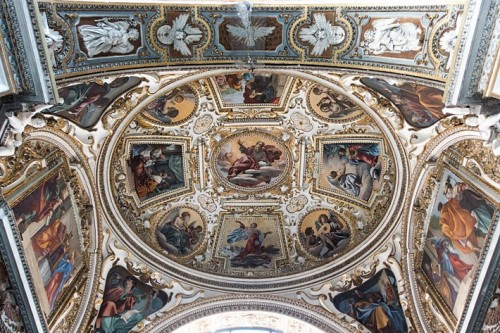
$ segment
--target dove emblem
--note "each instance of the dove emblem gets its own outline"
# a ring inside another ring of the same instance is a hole
[[[256,43],[258,40],[268,36],[274,31],[275,27],[267,27],[257,24],[254,26],[251,22],[248,9],[244,8],[240,10],[239,15],[243,24],[239,26],[227,25],[227,29],[230,35],[231,35],[240,41],[245,43],[247,47],[251,48],[255,47]]]

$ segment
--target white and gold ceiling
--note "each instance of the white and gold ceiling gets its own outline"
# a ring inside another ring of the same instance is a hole
[[[11,225],[23,263],[34,305],[46,330],[57,332],[172,332],[212,332],[222,328],[257,327],[283,332],[418,332],[457,331],[467,328],[482,286],[493,282],[485,276],[499,238],[500,175],[493,147],[498,146],[497,116],[485,117],[467,109],[445,107],[456,61],[460,58],[466,3],[413,6],[251,6],[245,3],[213,6],[146,4],[101,4],[72,2],[38,2],[61,104],[32,106],[35,112],[22,112],[10,117],[11,132],[2,150],[0,185],[11,213],[3,219]]]

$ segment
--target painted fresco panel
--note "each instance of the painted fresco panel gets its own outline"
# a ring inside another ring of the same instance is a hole
[[[149,317],[165,306],[171,296],[167,295],[164,291],[156,289],[140,281],[129,273],[124,267],[118,266],[114,266],[108,273],[106,281],[102,303],[95,324],[96,332],[103,333],[126,333],[130,331],[145,318]]]
[[[130,182],[131,187],[141,201],[147,200],[164,193],[170,192],[186,187],[186,175],[183,157],[183,145],[172,143],[156,143],[152,144],[142,143],[137,143],[130,146],[130,158],[128,161],[129,169],[131,173]]]
[[[188,207],[180,207],[169,212],[155,228],[155,237],[160,247],[168,253],[177,256],[185,256],[193,254],[200,246],[202,244],[206,227],[203,219],[197,211]]]
[[[249,215],[225,214],[221,220],[221,225],[218,237],[217,246],[217,257],[225,259],[226,269],[229,272],[233,271],[254,272],[258,275],[260,271],[271,271],[276,269],[276,260],[283,259],[286,255],[284,245],[281,238],[282,236],[280,218],[277,214]]]
[[[355,117],[359,116],[364,113],[360,108],[345,96],[327,88],[316,84],[313,88],[308,91],[307,98],[307,102],[309,107],[317,116],[326,121],[331,122],[335,122],[352,120]]]
[[[362,284],[360,286],[338,295],[333,298],[333,304],[337,309],[353,318],[362,324],[371,332],[385,332],[404,333],[408,332],[408,328],[402,307],[400,303],[396,279],[393,273],[389,270],[383,269],[374,276]]]
[[[249,191],[253,190],[260,190],[274,186],[282,180],[287,173],[290,166],[289,153],[280,140],[271,136],[256,132],[249,132],[242,135],[236,135],[229,138],[221,143],[216,154],[215,166],[218,176],[227,184],[233,187]]]
[[[382,145],[380,141],[366,142],[339,142],[327,141],[319,146],[321,153],[322,159],[319,165],[319,176],[316,180],[316,185],[319,190],[325,193],[335,193],[356,198],[363,201],[368,202],[375,190],[379,189],[381,184],[382,164],[382,158],[380,158],[382,150]]]
[[[116,78],[112,81],[103,83],[93,82],[85,84],[80,84],[64,87],[58,90],[59,96],[63,99],[63,103],[52,107],[43,112],[60,116],[73,122],[77,125],[83,128],[91,128],[97,123],[108,106],[119,96],[140,83],[140,78],[134,77],[123,77],[121,78]]]
[[[443,97],[443,91],[435,88],[417,84],[405,83],[391,84],[382,79],[376,78],[369,78],[365,77],[360,79],[362,83],[381,94],[392,102],[400,111],[407,122],[412,126],[419,128],[423,128],[431,126],[441,119],[445,117],[443,110],[445,106],[442,101]]]
[[[80,229],[75,206],[70,188],[66,180],[64,169],[60,165],[52,170],[47,177],[30,189],[31,191],[11,207],[15,216],[17,225],[22,236],[24,249],[42,308],[48,316],[68,290],[68,285],[72,282],[84,265]]]
[[[348,246],[351,234],[348,224],[336,213],[330,210],[320,209],[311,212],[305,216],[300,225],[300,229],[299,238],[304,249],[315,257],[320,258],[327,258],[342,251]]]
[[[471,286],[483,247],[494,216],[497,209],[489,199],[476,190],[473,185],[457,174],[449,169],[445,168],[442,173],[437,191],[437,197],[431,209],[429,227],[426,235],[425,246],[422,261],[422,268],[426,275],[432,283],[441,297],[457,318],[461,315],[469,290]]]
[[[218,75],[212,79],[216,92],[220,97],[223,107],[240,106],[246,105],[253,106],[279,106],[284,92],[285,86],[289,79],[287,76],[272,74],[237,73],[233,74]]]
[[[192,87],[187,85],[175,89],[156,99],[145,107],[142,113],[143,116],[147,119],[162,125],[172,125],[177,124],[186,120],[191,116],[196,109],[197,105],[197,100],[196,95]]]

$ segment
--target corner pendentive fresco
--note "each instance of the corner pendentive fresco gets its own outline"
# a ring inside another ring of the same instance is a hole
[[[361,82],[384,96],[396,106],[402,114],[405,120],[412,126],[419,128],[423,128],[431,126],[444,117],[443,110],[445,106],[443,102],[443,91],[432,87],[404,82],[395,84],[391,84],[384,79],[364,77],[360,79]]]
[[[135,327],[144,319],[152,315],[165,306],[171,296],[164,292],[142,282],[137,278],[133,276],[123,267],[119,266],[114,266],[108,273],[106,280],[102,302],[98,314],[95,324],[96,333],[126,333],[130,331]]]
[[[359,286],[346,292],[339,294],[332,299],[333,303],[336,308],[362,324],[372,333],[383,332],[408,333],[408,328],[404,312],[399,299],[399,295],[395,275],[389,270],[383,269],[374,276]]]
[[[83,128],[91,128],[100,120],[103,113],[117,97],[139,84],[142,80],[137,77],[122,77],[116,78],[109,82],[94,82],[82,84],[78,84],[65,87],[59,89],[58,94],[63,100],[62,104],[54,106],[44,111],[44,113],[57,115],[73,122],[77,125]]]

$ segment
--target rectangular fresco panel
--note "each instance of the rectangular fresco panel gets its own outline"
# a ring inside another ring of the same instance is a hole
[[[276,259],[281,259],[285,257],[285,251],[284,246],[281,241],[280,219],[278,215],[224,215],[217,242],[217,256],[226,260],[226,269],[229,271],[254,271],[257,275],[259,271],[276,269]]]
[[[319,147],[322,156],[322,160],[319,166],[319,175],[316,181],[316,185],[319,190],[326,193],[330,192],[351,196],[364,201],[368,201],[374,191],[380,188],[380,183],[382,168],[382,162],[379,158],[381,151],[381,143],[377,142],[329,142],[327,141]]]
[[[156,144],[137,143],[130,146],[130,156],[129,165],[132,176],[131,182],[131,186],[141,201],[144,201],[164,193],[178,189],[184,188],[186,184],[183,156],[183,146],[180,144]]]
[[[65,169],[62,165],[58,165],[40,182],[28,190],[33,190],[12,206],[16,221],[23,240],[23,246],[43,311],[48,315],[52,311],[67,289],[67,287],[75,277],[84,264],[78,220],[72,197],[72,192],[66,180]]]
[[[216,91],[219,95],[224,107],[243,105],[261,106],[279,106],[287,82],[289,78],[287,76],[272,74],[236,73],[235,74],[217,75],[213,80]]]
[[[440,179],[437,196],[431,210],[428,230],[426,235],[424,252],[422,259],[422,269],[446,304],[458,319],[460,316],[466,302],[469,290],[472,284],[481,253],[496,210],[495,205],[485,196],[476,190],[473,184],[449,169],[445,168]]]

